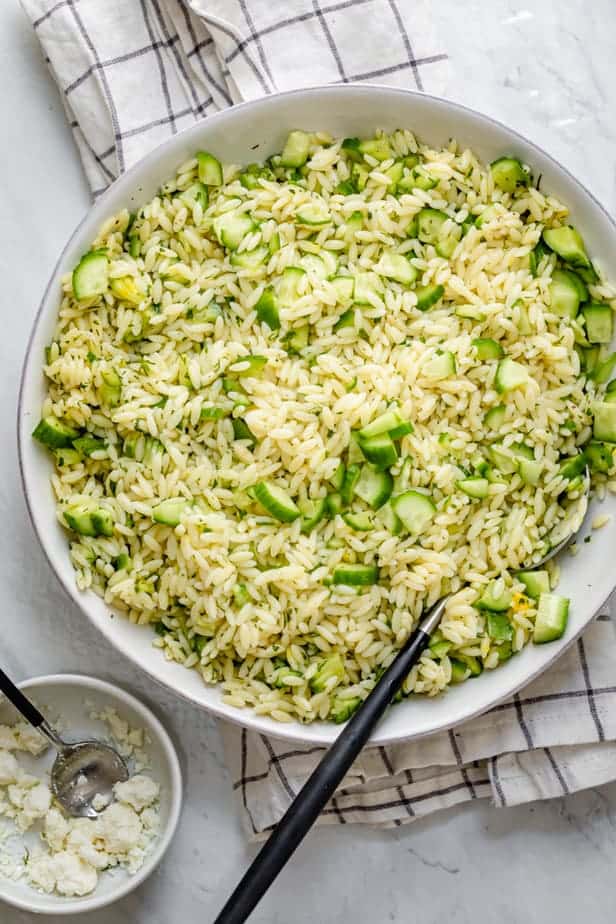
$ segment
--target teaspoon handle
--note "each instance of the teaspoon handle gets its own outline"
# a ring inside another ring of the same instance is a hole
[[[13,705],[20,713],[33,727],[38,729],[45,722],[45,718],[34,705],[0,668],[0,689]]]

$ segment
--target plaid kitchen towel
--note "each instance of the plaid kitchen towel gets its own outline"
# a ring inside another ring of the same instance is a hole
[[[432,31],[426,0],[236,0],[23,0],[60,91],[94,196],[101,193],[118,174],[167,137],[233,102],[280,90],[326,82],[375,81],[436,92],[444,90],[448,62]],[[511,700],[454,731],[395,746],[365,750],[321,817],[323,823],[365,822],[395,826],[465,800],[490,798],[498,805],[508,805],[565,794],[616,779],[616,665],[613,624],[603,615],[553,668]],[[298,747],[223,724],[224,745],[246,827],[252,837],[264,836],[278,821],[323,754],[319,747]]]

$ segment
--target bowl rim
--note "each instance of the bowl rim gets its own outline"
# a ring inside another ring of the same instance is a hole
[[[186,702],[236,726],[294,743],[329,745],[337,735],[327,739],[309,732],[313,724],[321,727],[327,723],[320,722],[303,725],[299,722],[281,723],[273,730],[267,716],[257,715],[249,706],[242,709],[217,702],[205,703],[156,674],[125,646],[118,644],[111,631],[107,632],[90,615],[86,600],[73,582],[66,581],[56,569],[42,534],[38,528],[26,476],[26,451],[22,425],[24,396],[33,343],[57,274],[66,253],[96,207],[104,203],[117,185],[139,175],[149,163],[154,163],[162,149],[178,143],[178,139],[198,134],[205,123],[223,123],[241,110],[266,106],[281,98],[303,97],[314,94],[334,94],[349,90],[369,94],[378,91],[391,96],[408,97],[432,101],[436,106],[458,111],[478,121],[506,133],[540,155],[584,194],[612,228],[616,238],[616,221],[592,192],[565,166],[542,147],[499,119],[459,102],[440,95],[375,83],[351,83],[316,85],[276,93],[235,104],[189,126],[157,145],[142,158],[117,177],[88,210],[76,226],[63,247],[51,273],[32,323],[21,369],[17,408],[17,441],[20,478],[30,520],[47,562],[63,589],[95,628],[103,634],[112,646],[156,683]],[[562,647],[555,651],[539,666],[490,699],[467,711],[464,716],[440,720],[429,729],[409,730],[408,734],[392,733],[379,734],[377,725],[366,746],[382,746],[416,739],[452,729],[484,714],[525,687],[550,668],[579,637],[606,603],[616,586],[616,575],[612,586],[600,605],[576,631],[568,636]]]
[[[17,908],[39,914],[74,914],[97,910],[116,902],[134,890],[146,880],[160,863],[169,846],[177,828],[181,812],[183,799],[183,776],[177,751],[168,732],[151,709],[133,695],[115,684],[97,678],[75,673],[57,673],[36,676],[17,683],[19,689],[48,688],[70,685],[95,691],[127,705],[137,713],[147,732],[156,737],[162,749],[170,773],[169,814],[164,830],[160,831],[153,850],[148,853],[141,868],[118,884],[118,888],[107,894],[96,896],[96,891],[90,896],[68,898],[64,901],[50,901],[46,907],[34,906],[26,900],[4,894],[0,878],[0,900]],[[34,891],[43,905],[48,896]]]

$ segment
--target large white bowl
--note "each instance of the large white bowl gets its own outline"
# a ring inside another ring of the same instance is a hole
[[[68,554],[67,536],[56,520],[49,479],[52,467],[47,453],[31,439],[45,391],[42,367],[44,346],[50,341],[59,304],[60,276],[72,269],[82,253],[88,249],[101,223],[123,207],[134,208],[150,199],[181,162],[203,147],[227,162],[246,163],[265,158],[280,149],[289,130],[296,128],[327,130],[336,136],[369,136],[379,127],[389,131],[402,126],[412,128],[422,140],[439,147],[453,137],[476,151],[486,162],[510,152],[531,165],[535,176],[542,174],[541,187],[570,205],[573,221],[582,231],[590,254],[616,279],[616,226],[601,205],[553,158],[515,132],[492,119],[450,101],[408,91],[366,85],[322,87],[290,92],[239,105],[212,117],[168,140],[117,180],[89,212],[63,250],[37,314],[24,365],[18,414],[20,464],[27,503],[37,534],[51,566],[69,595],[112,644],[152,677],[185,698],[232,722],[298,742],[331,743],[339,729],[329,723],[282,724],[224,704],[218,689],[204,686],[196,672],[167,661],[150,645],[150,631],[110,617],[108,607],[95,594],[78,592]],[[616,545],[616,520],[614,516],[607,527],[595,534],[591,544],[581,544],[578,557],[564,557],[561,592],[571,597],[571,614],[565,638],[547,646],[531,646],[497,670],[454,688],[438,699],[413,698],[392,709],[374,734],[371,742],[381,744],[424,735],[453,726],[484,711],[512,693],[548,667],[577,637],[607,598],[615,585],[613,551]],[[602,507],[607,512],[616,513],[616,500],[610,497]]]

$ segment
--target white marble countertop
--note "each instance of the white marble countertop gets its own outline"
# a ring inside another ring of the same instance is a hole
[[[190,924],[210,921],[253,854],[240,830],[215,724],[207,715],[154,688],[88,626],[57,584],[35,540],[20,491],[15,444],[15,408],[21,362],[34,311],[61,246],[88,206],[88,195],[61,105],[17,0],[0,3],[0,111],[3,190],[0,212],[4,325],[0,343],[0,492],[5,526],[0,532],[1,661],[16,678],[57,671],[82,670],[120,683],[151,704],[180,743],[186,779],[186,801],[180,829],[161,867],[146,884],[114,907],[87,915],[88,924]],[[257,924],[341,924],[351,919],[358,924],[411,921],[498,924],[590,921],[603,924],[613,920],[616,784],[565,799],[512,810],[470,805],[394,831],[343,829],[314,831],[251,919]],[[616,214],[616,83],[613,78],[616,14],[613,0],[529,0],[520,4],[512,0],[443,0],[433,8],[453,62],[452,96],[508,122],[557,156]],[[1,905],[1,924],[25,924],[35,917]]]

